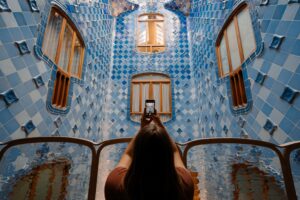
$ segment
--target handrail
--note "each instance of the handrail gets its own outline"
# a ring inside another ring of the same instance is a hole
[[[300,148],[300,141],[296,141],[278,145],[264,141],[248,139],[232,138],[210,138],[208,139],[198,139],[184,143],[175,143],[179,146],[185,147],[184,148],[182,156],[185,166],[187,163],[187,156],[190,149],[196,146],[202,145],[215,144],[245,144],[258,146],[263,147],[270,149],[276,153],[280,161],[281,166],[286,190],[288,199],[291,200],[296,200],[297,198],[290,163],[290,155],[293,150]],[[102,142],[96,143],[92,141],[86,139],[82,139],[71,137],[35,137],[29,138],[18,139],[2,143],[0,141],[0,147],[4,146],[0,151],[0,161],[2,160],[3,156],[8,149],[14,146],[25,144],[40,143],[47,143],[64,142],[77,144],[86,146],[91,150],[92,156],[89,187],[88,196],[88,200],[93,200],[95,199],[97,183],[98,171],[98,166],[101,153],[104,148],[108,146],[118,144],[125,143],[129,143],[132,138],[122,138],[107,140]]]

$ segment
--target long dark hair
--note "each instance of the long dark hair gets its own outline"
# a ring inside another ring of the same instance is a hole
[[[152,123],[145,126],[141,129],[136,137],[133,150],[132,161],[125,178],[124,183],[125,189],[130,200],[164,200],[169,199],[174,200],[185,199],[184,196],[181,185],[181,180],[177,175],[174,163],[174,152],[171,140],[166,130],[162,127]]]

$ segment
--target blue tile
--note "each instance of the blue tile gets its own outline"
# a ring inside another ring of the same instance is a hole
[[[0,0],[0,11],[2,12],[7,11],[5,12],[10,12],[11,10],[8,5],[7,2],[7,0]]]
[[[271,113],[273,109],[271,106],[266,103],[265,103],[263,107],[262,108],[262,112],[267,116],[269,116]]]
[[[20,126],[16,120],[14,119],[12,119],[5,124],[4,125],[5,128],[9,135],[10,134],[11,134],[17,130]]]
[[[6,29],[0,29],[0,32],[1,38],[0,38],[2,43],[6,43],[11,42],[13,41],[12,37],[10,35],[9,31]]]
[[[292,78],[293,74],[289,71],[285,69],[282,69],[278,78],[278,80],[284,84],[288,83],[291,78]]]
[[[291,104],[292,104],[294,100],[298,94],[300,92],[298,92],[293,89],[289,87],[285,87],[285,88],[281,96],[280,97],[284,100]]]
[[[286,117],[295,124],[298,124],[300,120],[300,111],[293,107],[290,107],[290,108],[286,114]]]
[[[27,25],[27,24],[23,15],[21,12],[15,12],[13,13],[14,15],[18,25],[21,26]]]
[[[17,46],[21,55],[28,54],[30,53],[29,47],[28,46],[26,42],[27,41],[22,40],[24,41],[18,41],[14,43],[17,45]]]
[[[300,56],[300,40],[298,40],[300,39],[296,40],[291,51],[291,53],[295,54],[296,55]]]
[[[2,92],[0,95],[3,99],[7,105],[8,106],[18,101],[19,100],[15,93],[13,89],[9,89],[9,90]]]
[[[30,120],[23,125],[21,126],[23,127],[21,127],[24,132],[25,132],[26,136],[28,136],[31,132],[35,130],[36,127],[32,121],[33,120]]]
[[[268,118],[263,128],[267,131],[269,132],[269,134],[273,135],[274,131],[276,131],[277,127],[277,125],[276,125],[270,120]]]
[[[9,82],[11,87],[15,87],[16,86],[22,82],[17,72],[14,73],[9,75],[8,74],[7,78]]]
[[[299,36],[300,32],[300,21],[292,21],[289,30],[288,28],[287,36],[290,37],[297,38]]]
[[[286,7],[286,5],[278,5],[275,10],[275,11],[273,15],[273,19],[281,19],[285,11]]]
[[[288,119],[286,117],[280,122],[279,126],[283,131],[284,129],[284,132],[288,133],[293,129],[295,125]]]
[[[286,37],[279,35],[274,35],[271,43],[269,47],[273,49],[278,49],[280,46],[282,42],[282,40]]]
[[[300,74],[293,74],[293,75],[289,83],[287,84],[289,85],[293,88],[299,91],[300,91]]]
[[[13,116],[9,111],[8,109],[4,109],[0,111],[0,117],[1,115],[0,119],[0,123],[2,124],[5,124],[7,122],[11,119],[13,118]]]

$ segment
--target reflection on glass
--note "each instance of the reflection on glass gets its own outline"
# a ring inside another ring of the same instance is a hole
[[[226,200],[233,199],[245,200],[260,199],[272,199],[283,200],[287,199],[286,195],[286,191],[279,159],[273,150],[266,148],[252,145],[232,144],[210,144],[206,145],[196,146],[189,150],[187,160],[188,168],[192,171],[198,173],[198,177],[199,182],[197,185],[200,192],[200,199],[222,199]]]
[[[45,32],[42,50],[53,62],[55,59],[58,43],[58,40],[61,29],[62,23],[63,18],[56,12],[54,11],[53,10],[51,15],[50,13],[50,18],[49,18],[47,27]]]
[[[229,66],[227,52],[225,38],[223,37],[220,44],[220,51],[222,62],[223,75],[225,75],[229,73]]]
[[[59,59],[59,62],[58,66],[66,72],[68,72],[68,67],[70,56],[72,43],[72,39],[73,31],[70,25],[68,24],[66,24],[66,26],[63,38],[62,46]]]
[[[236,33],[234,22],[233,20],[228,27],[227,30],[228,41],[229,45],[231,58],[232,66],[232,70],[234,70],[240,67],[241,63],[240,57],[239,53],[238,44]]]
[[[80,42],[77,37],[77,35],[74,37],[76,37],[74,46],[74,50],[72,64],[72,74],[78,77],[80,76],[79,71],[79,66],[81,65],[83,57],[82,59],[82,51],[83,49]]]
[[[49,195],[53,199],[87,199],[89,184],[92,159],[91,155],[92,155],[91,151],[87,146],[70,143],[64,143],[60,142],[54,143],[35,143],[18,145],[10,148],[5,152],[0,163],[0,192],[1,200],[13,200],[28,199],[33,200],[48,199]]]
[[[294,182],[294,184],[298,198],[300,197],[300,148],[296,149],[291,152],[290,159],[291,168]]]
[[[255,40],[253,31],[252,26],[251,18],[250,16],[249,9],[244,9],[243,11],[238,14],[237,19],[238,17],[238,22],[241,39],[244,54],[244,58],[247,59],[255,49]]]

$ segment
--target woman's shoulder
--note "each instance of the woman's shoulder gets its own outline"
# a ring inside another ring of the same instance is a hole
[[[185,189],[189,193],[193,194],[194,188],[194,184],[190,171],[185,168],[181,167],[176,167],[177,174],[178,174],[182,181],[182,183]]]
[[[123,182],[127,171],[128,169],[124,167],[117,167],[111,171],[108,176],[105,185],[105,195],[106,199],[119,199],[120,197],[119,195],[123,196],[124,190]]]

